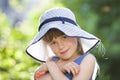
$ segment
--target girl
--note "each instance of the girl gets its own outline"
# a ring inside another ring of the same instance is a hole
[[[99,43],[100,43],[100,39],[99,39],[91,34],[81,29],[79,25],[77,23],[75,19],[75,17],[71,10],[70,10],[66,8],[54,8],[45,12],[41,17],[40,22],[39,31],[37,35],[33,40],[26,50],[27,53],[33,58],[41,62],[45,62],[45,63],[41,65],[39,69],[36,71],[34,76],[35,80],[95,80],[98,68],[98,66],[95,58],[89,51],[93,48]]]

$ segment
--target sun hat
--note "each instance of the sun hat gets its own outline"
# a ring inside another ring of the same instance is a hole
[[[81,43],[84,53],[86,53],[96,46],[100,41],[100,39],[91,34],[80,28],[80,27],[77,23],[75,17],[73,13],[70,9],[66,8],[53,8],[49,10],[48,10],[42,15],[40,19],[40,23],[37,35],[35,37],[27,48],[25,52],[33,58],[41,62],[45,62],[48,58],[48,57],[55,56],[54,54],[48,45],[46,45],[42,39],[42,38],[47,32],[48,31],[51,29],[57,29],[61,31],[66,35],[70,37],[79,38],[80,38]]]

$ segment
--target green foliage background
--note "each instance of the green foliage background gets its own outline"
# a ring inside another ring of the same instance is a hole
[[[37,6],[29,11],[24,21],[23,21],[14,27],[12,26],[10,21],[6,15],[0,11],[0,80],[31,80],[33,77],[34,70],[40,65],[40,63],[34,60],[25,53],[25,50],[27,46],[37,32],[37,30],[39,23],[39,18],[41,14],[42,13],[46,10],[53,7],[65,7],[69,8],[75,13],[77,20],[78,24],[85,30],[99,37],[104,45],[106,49],[106,53],[103,58],[103,56],[100,53],[99,55],[95,54],[99,63],[101,69],[100,76],[102,77],[101,80],[119,80],[120,68],[119,70],[120,64],[120,57],[119,59],[120,53],[119,55],[120,49],[120,36],[119,38],[120,30],[120,26],[119,28],[120,22],[120,1],[118,0],[46,0],[40,1],[45,5],[41,5]],[[19,0],[11,0],[11,4],[14,8],[15,9],[24,9],[25,3],[22,5],[17,1]],[[27,4],[27,2],[29,0],[25,0]],[[108,59],[104,58],[105,57],[109,58]],[[42,2],[47,1],[44,3]]]

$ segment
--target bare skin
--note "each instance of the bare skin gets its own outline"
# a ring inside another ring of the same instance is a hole
[[[65,62],[59,61],[56,63],[52,61],[48,61],[44,64],[38,69],[37,70],[35,73],[35,76],[41,72],[44,71],[48,71],[50,72],[46,74],[38,79],[35,80],[48,80],[46,79],[53,80],[59,80],[60,75],[62,78],[62,80],[67,80],[67,78],[64,74],[65,72],[72,73],[74,77],[79,74],[80,70],[79,65],[78,65],[74,62],[66,62],[68,61]],[[56,74],[56,78],[57,76],[59,77],[54,79],[54,78]],[[53,74],[54,77],[52,77]]]
[[[48,59],[46,63],[41,66],[35,73],[35,78],[36,76],[36,75],[40,73],[42,71],[46,71],[50,72],[46,74],[41,77],[40,77],[35,80],[61,80],[62,77],[62,80],[69,80],[64,74],[65,72],[72,73],[73,75],[73,80],[90,80],[90,78],[92,74],[94,68],[95,62],[95,57],[93,55],[89,54],[85,57],[80,65],[76,64],[73,60],[80,56],[81,56],[81,55],[77,53],[76,48],[77,50],[77,39],[75,38],[70,38],[64,35],[53,39],[50,43],[47,43],[55,54],[56,56],[60,58],[61,59],[57,62],[55,62],[50,59]]]

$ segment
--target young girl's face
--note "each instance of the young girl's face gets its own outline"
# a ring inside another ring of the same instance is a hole
[[[52,38],[54,39],[50,42],[48,44],[52,50],[55,54],[55,55],[59,57],[60,59],[65,60],[72,58],[77,57],[78,53],[77,55],[77,49],[78,43],[77,38],[71,38],[65,35],[62,35],[56,38]]]

